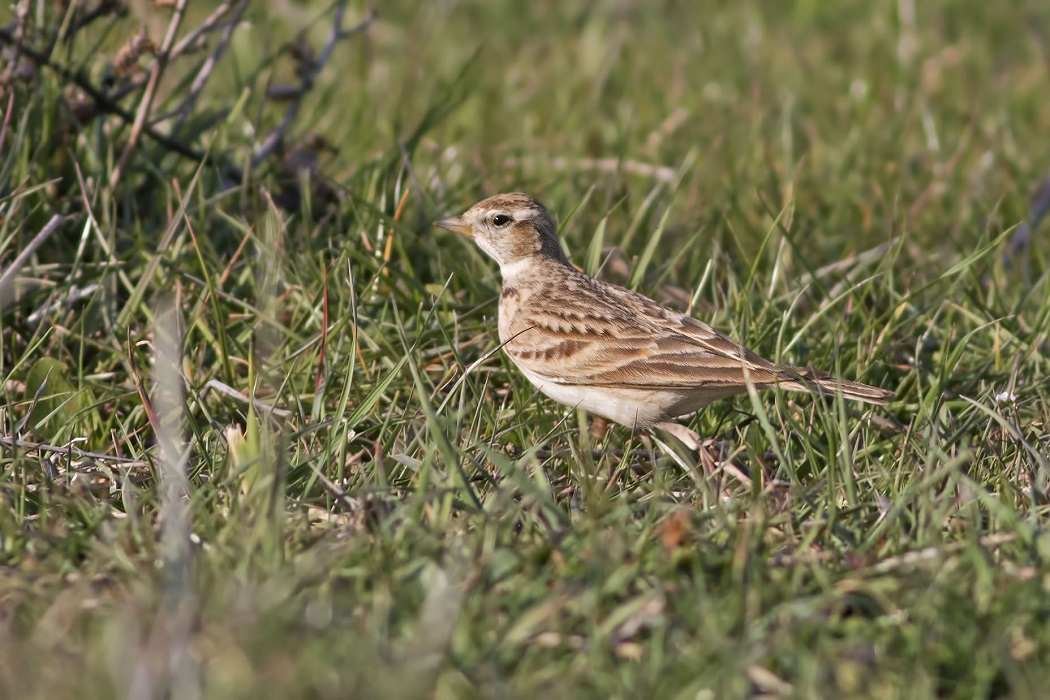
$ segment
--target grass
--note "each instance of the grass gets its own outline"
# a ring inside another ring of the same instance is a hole
[[[0,520],[0,690],[5,697],[950,697],[1039,698],[1050,680],[1050,539],[1044,531],[1050,470],[1050,281],[1045,207],[1049,11],[1038,3],[585,3],[385,3],[375,24],[340,43],[304,103],[289,144],[331,143],[313,174],[297,181],[279,156],[230,179],[219,163],[242,167],[285,109],[263,93],[295,75],[289,60],[269,58],[300,29],[318,47],[330,31],[331,8],[317,3],[252,6],[192,115],[185,141],[213,157],[203,166],[145,139],[117,184],[109,184],[130,129],[112,114],[79,129],[61,102],[69,81],[51,69],[3,88],[8,124],[0,154],[0,268],[5,270],[55,213],[67,218],[2,292]],[[584,417],[545,400],[497,353],[495,321],[498,272],[480,251],[428,224],[487,195],[513,189],[537,193],[557,217],[574,262],[707,320],[768,356],[899,390],[886,410],[778,393],[721,402],[685,422],[711,440],[707,455],[670,455],[620,427],[596,441]],[[98,24],[53,54],[94,80],[141,22],[164,29],[171,11]],[[177,66],[158,91],[158,109],[177,103],[193,73]],[[28,3],[40,27],[61,23],[51,3]],[[99,457],[45,451],[37,443],[76,447]],[[346,24],[364,18],[367,7],[353,4]],[[208,11],[191,6],[188,27]]]

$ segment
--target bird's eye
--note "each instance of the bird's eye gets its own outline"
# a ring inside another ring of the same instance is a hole
[[[512,217],[502,214],[497,214],[492,217],[492,224],[497,227],[503,227],[507,225],[512,222]]]

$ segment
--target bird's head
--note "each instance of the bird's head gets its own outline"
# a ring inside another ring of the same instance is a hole
[[[510,193],[492,196],[477,203],[460,216],[444,218],[433,223],[438,226],[473,238],[481,249],[500,264],[504,277],[535,256],[546,256],[566,262],[557,239],[555,225],[544,206],[531,196],[521,193]]]

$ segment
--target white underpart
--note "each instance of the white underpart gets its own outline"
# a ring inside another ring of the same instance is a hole
[[[525,270],[530,264],[530,259],[524,258],[511,263],[501,265],[500,268],[503,279],[508,280]]]
[[[590,413],[630,427],[647,427],[664,419],[660,408],[672,399],[671,392],[637,389],[612,389],[608,387],[595,387],[564,384],[552,381],[518,365],[519,369],[533,385],[546,395],[559,403],[572,407],[581,408]]]

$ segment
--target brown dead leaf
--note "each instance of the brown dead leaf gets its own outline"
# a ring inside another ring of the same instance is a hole
[[[668,552],[672,552],[681,546],[690,529],[690,521],[685,509],[675,509],[668,516],[657,528],[657,534],[662,545]]]

